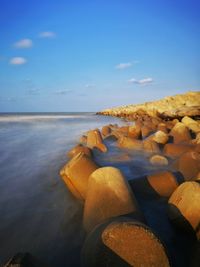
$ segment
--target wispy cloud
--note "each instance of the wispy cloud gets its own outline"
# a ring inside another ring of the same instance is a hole
[[[93,84],[88,83],[90,84],[85,84],[85,88],[93,88],[97,85]]]
[[[14,44],[14,47],[19,49],[30,48],[33,46],[33,43],[31,39],[23,39],[21,40],[20,40]]]
[[[126,69],[132,67],[133,64],[130,62],[126,63],[121,63],[115,66],[116,69],[121,70]]]
[[[133,84],[146,85],[153,83],[153,79],[151,77],[147,77],[149,78],[146,78],[138,80],[134,78],[129,79],[128,82]]]
[[[55,38],[56,37],[56,33],[51,31],[43,31],[45,32],[41,32],[39,35],[40,38]]]
[[[39,95],[40,94],[40,90],[37,88],[31,88],[27,90],[27,94],[30,95]]]
[[[72,90],[59,90],[54,92],[56,93],[54,94],[59,95],[65,95],[72,92]]]
[[[27,60],[23,57],[15,57],[11,58],[9,63],[12,65],[22,65],[27,63]]]

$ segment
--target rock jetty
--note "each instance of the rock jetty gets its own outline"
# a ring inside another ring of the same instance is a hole
[[[131,119],[136,119],[140,117],[144,117],[146,114],[153,117],[157,117],[165,119],[172,119],[177,118],[179,119],[185,116],[187,116],[195,118],[200,116],[200,92],[190,91],[184,94],[180,94],[173,96],[166,97],[160,100],[151,102],[147,102],[143,104],[129,105],[118,107],[107,109],[97,113],[101,115],[107,115],[126,118]]]
[[[184,95],[169,97],[159,101],[137,105],[105,110],[99,114],[123,117],[135,120],[127,123],[123,126],[113,125],[106,125],[101,129],[90,130],[81,137],[78,145],[73,148],[68,154],[68,163],[61,169],[60,174],[69,190],[82,204],[83,210],[83,226],[85,230],[85,242],[82,247],[81,262],[83,267],[108,266],[127,266],[146,267],[155,266],[194,267],[199,266],[200,222],[200,123],[199,116],[200,92],[190,92]],[[145,170],[145,175],[134,176],[137,171],[145,168],[143,164],[147,166]],[[118,150],[119,156],[111,154],[113,148]],[[125,168],[129,169],[129,176],[126,175]],[[138,163],[138,158],[147,160]]]

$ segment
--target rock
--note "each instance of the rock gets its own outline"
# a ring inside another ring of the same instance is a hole
[[[88,183],[88,179],[92,172],[96,170],[98,166],[93,160],[82,152],[81,152],[75,156],[61,169],[60,174],[66,184],[68,188],[75,197],[83,201],[85,199]]]
[[[150,158],[150,163],[155,166],[166,166],[168,165],[168,161],[166,157],[159,155],[155,155]]]
[[[97,128],[96,130],[92,130],[88,132],[87,137],[87,146],[92,149],[94,148],[98,148],[101,152],[107,152],[107,148],[103,142],[100,132]]]
[[[147,102],[143,104],[133,105],[128,105],[104,110],[98,114],[106,115],[117,116],[117,117],[130,116],[134,119],[145,117],[148,115],[152,117],[156,117],[167,119],[180,118],[186,116],[195,117],[200,116],[200,92],[186,92],[188,93],[172,96],[166,97],[162,99],[157,101]]]
[[[112,266],[118,267],[127,266],[142,267],[140,266],[168,267],[170,266],[166,251],[163,245],[157,236],[153,232],[150,228],[145,225],[134,220],[131,220],[124,217],[114,219],[112,222],[107,222],[96,227],[89,235],[83,247],[82,252],[82,266],[89,267],[99,267]]]
[[[198,122],[187,116],[186,116],[182,119],[182,123],[183,123],[191,130],[195,133],[199,133],[200,131],[200,124],[199,126]]]
[[[178,122],[172,129],[170,132],[170,136],[174,137],[173,138],[173,143],[175,144],[186,143],[186,144],[190,142],[191,140],[191,136],[189,131],[187,127],[182,123]]]
[[[110,218],[118,216],[127,214],[134,213],[138,216],[139,212],[137,203],[135,198],[126,180],[118,169],[113,167],[103,167],[98,169],[92,173],[89,179],[87,194],[85,202],[83,221],[84,227],[88,233],[97,225],[101,223]]]
[[[127,137],[123,136],[121,136],[118,140],[118,146],[121,148],[126,148],[128,149],[140,151],[143,150],[143,143],[142,141]]]
[[[158,131],[154,134],[153,139],[154,141],[159,144],[166,144],[169,138],[168,139],[168,134],[167,134],[162,131]]]
[[[195,181],[188,181],[190,182],[185,182],[178,187],[171,196],[168,203],[169,203],[168,212],[170,220],[176,225],[186,231],[196,234],[197,239],[200,240],[200,230],[199,226],[200,222],[200,183],[199,183]]]
[[[176,164],[178,171],[180,171],[182,173],[186,181],[187,180],[195,179],[197,175],[200,170],[200,154],[194,151],[190,151],[181,155],[179,159],[177,161],[177,166]]]
[[[84,146],[80,144],[78,144],[78,145],[72,148],[67,154],[68,157],[71,158],[78,154],[78,153],[82,152],[86,155],[90,157],[92,156],[92,154],[91,150],[87,147]]]
[[[194,145],[186,144],[166,144],[164,147],[163,152],[165,156],[172,158],[176,158],[180,156],[182,154],[188,151],[193,151],[195,147]]]

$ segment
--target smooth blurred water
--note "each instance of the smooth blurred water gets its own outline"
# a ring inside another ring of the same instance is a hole
[[[74,113],[66,114],[2,114],[0,117],[0,265],[4,263],[17,252],[23,252],[28,251],[51,266],[79,266],[79,255],[84,236],[82,228],[82,208],[78,202],[71,196],[59,175],[59,169],[67,162],[66,152],[77,143],[80,136],[87,130],[102,126],[106,124],[119,122],[119,120],[110,117],[96,116],[93,114],[81,113],[73,114]]]

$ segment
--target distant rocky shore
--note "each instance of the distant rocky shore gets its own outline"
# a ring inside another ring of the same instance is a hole
[[[179,119],[185,116],[189,116],[193,118],[197,118],[200,117],[200,92],[194,92],[190,91],[186,93],[173,96],[166,97],[160,100],[151,102],[147,102],[143,104],[129,105],[118,107],[107,109],[97,113],[101,115],[107,115],[126,118],[131,119],[136,119],[143,116],[148,115],[153,117],[157,117],[165,119],[172,119],[176,118]]]

